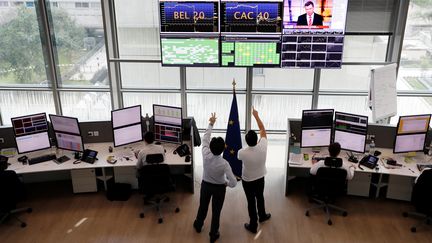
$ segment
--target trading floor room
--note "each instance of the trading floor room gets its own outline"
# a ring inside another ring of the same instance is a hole
[[[0,242],[432,242],[432,169],[431,127],[432,99],[431,11],[432,0],[149,0],[85,0],[41,0],[29,1],[5,0],[0,5]]]

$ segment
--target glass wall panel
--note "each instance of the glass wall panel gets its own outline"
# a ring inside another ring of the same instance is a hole
[[[159,20],[159,1],[153,0],[132,0],[124,1],[116,0],[115,5],[117,29],[119,51],[120,53],[120,58],[131,59],[155,59],[160,60]]]
[[[276,68],[272,69],[268,68],[254,68],[253,77],[253,89],[258,90],[312,90],[313,86],[314,69],[293,70],[295,69],[282,69]]]
[[[400,66],[398,73],[398,81],[397,86],[398,90],[427,91],[432,91],[432,57],[431,53],[432,45],[432,32],[431,23],[432,10],[430,7],[432,1],[427,1],[414,0],[410,2],[401,55]]]
[[[431,114],[432,112],[432,97],[398,97],[397,100],[398,112],[397,116],[391,118],[391,123],[393,124],[397,124],[399,117],[399,116],[408,115],[427,114]]]
[[[181,97],[180,93],[140,93],[124,92],[123,95],[124,107],[136,105],[142,105],[142,115],[145,116],[147,112],[151,118],[153,114],[153,104],[181,107]],[[187,116],[184,112],[182,116]]]
[[[178,67],[163,67],[158,63],[120,63],[121,71],[122,87],[125,88],[141,88],[156,89],[160,88],[165,89],[169,88],[180,89],[180,72]]]
[[[198,128],[204,129],[207,128],[209,118],[212,112],[216,112],[217,120],[214,126],[215,129],[227,129],[228,120],[232,102],[233,96],[232,94],[196,94],[192,93],[187,95],[188,111],[188,116],[194,116]],[[236,94],[237,100],[239,116],[240,124],[240,129],[243,130],[245,129],[245,94]]]
[[[318,102],[318,109],[333,109],[336,111],[344,112],[368,116],[371,122],[372,117],[372,113],[368,106],[368,96],[344,96],[340,95],[336,96],[324,95],[320,95]]]
[[[232,89],[232,82],[234,78],[236,82],[236,89],[240,90],[244,90],[246,87],[246,68],[186,68],[186,72],[187,86],[188,89],[216,89],[221,90]]]
[[[111,120],[111,110],[112,110],[110,94],[109,92],[60,92],[60,97],[62,108],[63,115],[68,116],[77,117],[80,122],[85,121]]]
[[[352,91],[363,91],[367,92],[369,87],[370,79],[369,75],[372,68],[379,66],[361,65],[343,65],[341,69],[332,69],[334,70],[326,69],[322,69],[321,73],[320,90],[329,90]]]
[[[267,130],[287,130],[287,118],[301,118],[302,110],[307,109],[311,109],[312,99],[312,95],[269,95],[253,94],[253,105],[258,112],[264,125]],[[257,123],[253,117],[251,123],[253,129],[258,129]]]
[[[49,85],[50,81],[48,81],[45,69],[45,64],[41,41],[37,16],[35,8],[28,8],[21,6],[12,5],[11,1],[11,5],[3,6],[5,8],[0,8],[0,86],[26,86],[45,87]]]
[[[347,35],[349,36],[345,36],[344,42],[343,59],[344,62],[385,62],[389,37],[390,36],[351,36]]]
[[[14,117],[32,114],[44,112],[48,114],[55,114],[55,109],[53,97],[52,92],[48,91],[5,91],[0,91],[0,112],[2,120],[3,125],[11,124],[11,118]]]
[[[56,63],[60,87],[108,87],[109,85],[105,44],[105,36],[102,17],[101,5],[92,5],[91,9],[88,2],[79,2],[80,6],[73,7],[67,2],[62,2],[54,1],[60,4],[56,7],[49,7],[49,15],[50,26],[53,31],[54,37],[54,46],[56,53]],[[48,4],[53,1],[47,1]]]

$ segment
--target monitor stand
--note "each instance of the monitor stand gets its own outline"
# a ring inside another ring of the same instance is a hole
[[[312,147],[311,150],[312,148],[312,152],[317,153],[319,153],[321,151],[321,147]]]

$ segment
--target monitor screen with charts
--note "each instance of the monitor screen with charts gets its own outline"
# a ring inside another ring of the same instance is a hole
[[[80,130],[78,120],[77,118],[54,115],[49,115],[54,131],[70,133],[75,134],[80,134]]]
[[[154,128],[155,138],[157,141],[161,141],[175,143],[182,143],[182,109],[179,107],[175,107],[159,105],[153,105],[154,123]]]
[[[424,134],[417,134],[401,135],[397,135],[395,139],[394,148],[393,152],[396,153],[403,153],[414,152],[423,151],[425,146],[426,134],[427,133],[422,133]]]
[[[301,139],[301,146],[302,148],[309,147],[318,147],[329,146],[331,141],[331,134],[332,128],[327,128],[329,129],[314,129],[302,130]]]
[[[331,136],[333,124],[333,119],[334,109],[322,109],[320,110],[303,110],[302,114],[301,131],[301,147],[317,147],[328,146],[331,141]]]
[[[368,117],[360,115],[339,112],[335,112],[335,127],[334,142],[340,143],[342,149],[351,151],[355,152],[364,153],[365,149],[367,132],[368,126]]]
[[[48,132],[42,132],[40,133],[31,134],[29,135],[19,136],[15,137],[17,146],[18,153],[25,153],[40,150],[51,148],[49,139]]]
[[[112,127],[115,128],[141,123],[141,105],[136,105],[138,106],[134,106],[116,110],[113,110],[111,113]]]
[[[38,113],[40,114],[35,114],[31,115],[12,118],[11,119],[15,135],[17,136],[30,135],[28,134],[39,133],[44,132],[48,130],[48,125],[46,115],[45,113]]]
[[[80,135],[69,134],[60,132],[55,132],[57,147],[60,149],[69,150],[78,152],[82,152],[84,149],[82,138]]]
[[[399,120],[397,128],[397,133],[400,134],[421,133],[426,133],[428,130],[431,117],[430,113],[426,115],[425,115],[403,116],[399,117]]]
[[[115,147],[132,143],[142,141],[143,139],[142,132],[142,128],[141,124],[137,124],[137,125],[128,126],[116,129],[113,130],[114,141],[114,145]]]

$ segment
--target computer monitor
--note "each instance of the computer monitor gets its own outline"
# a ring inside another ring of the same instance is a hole
[[[113,128],[114,145],[115,147],[132,143],[141,141],[143,140],[141,123],[138,124],[114,129]]]
[[[155,139],[158,141],[168,142],[182,144],[182,107],[176,107],[160,105],[153,105],[154,123],[154,127]]]
[[[303,110],[302,116],[301,131],[301,144],[300,144],[302,148],[309,147],[321,147],[330,145],[331,140],[331,136],[333,124],[333,117],[334,109],[322,109],[320,110]]]
[[[421,133],[427,133],[429,126],[431,115],[430,114],[427,114],[423,115],[418,115],[404,116],[400,116],[399,119],[397,129],[397,133],[398,135],[402,134]]]
[[[55,135],[57,144],[57,148],[61,149],[74,151],[78,152],[82,152],[84,151],[84,147],[82,137],[81,135],[70,134],[59,132],[55,132]]]
[[[19,117],[11,118],[11,120],[13,127],[15,136],[20,136],[44,132],[48,130],[48,125],[46,115],[45,113],[37,113],[39,114],[35,114],[24,116]]]
[[[338,142],[341,146],[341,149],[347,150],[355,152],[364,153],[365,151],[366,140],[368,125],[368,117],[360,115],[339,112],[335,112],[335,125],[334,142]]]
[[[81,134],[78,119],[73,117],[60,116],[51,114],[49,115],[53,128],[54,132],[64,132],[74,134]]]
[[[37,133],[21,136],[15,137],[18,153],[24,153],[36,151],[50,148],[50,142],[49,138],[48,133],[46,130],[45,132]]]
[[[12,124],[14,132],[18,153],[25,153],[50,148],[50,142],[48,134],[48,124],[47,119],[45,113],[39,113],[30,115],[12,118],[11,119]]]
[[[133,125],[141,122],[141,105],[136,105],[138,106],[133,106],[121,109],[111,111],[111,115],[112,127],[114,128],[125,127],[123,126]]]
[[[393,152],[396,153],[403,153],[414,152],[423,151],[425,147],[426,133],[422,133],[420,134],[396,135]]]

